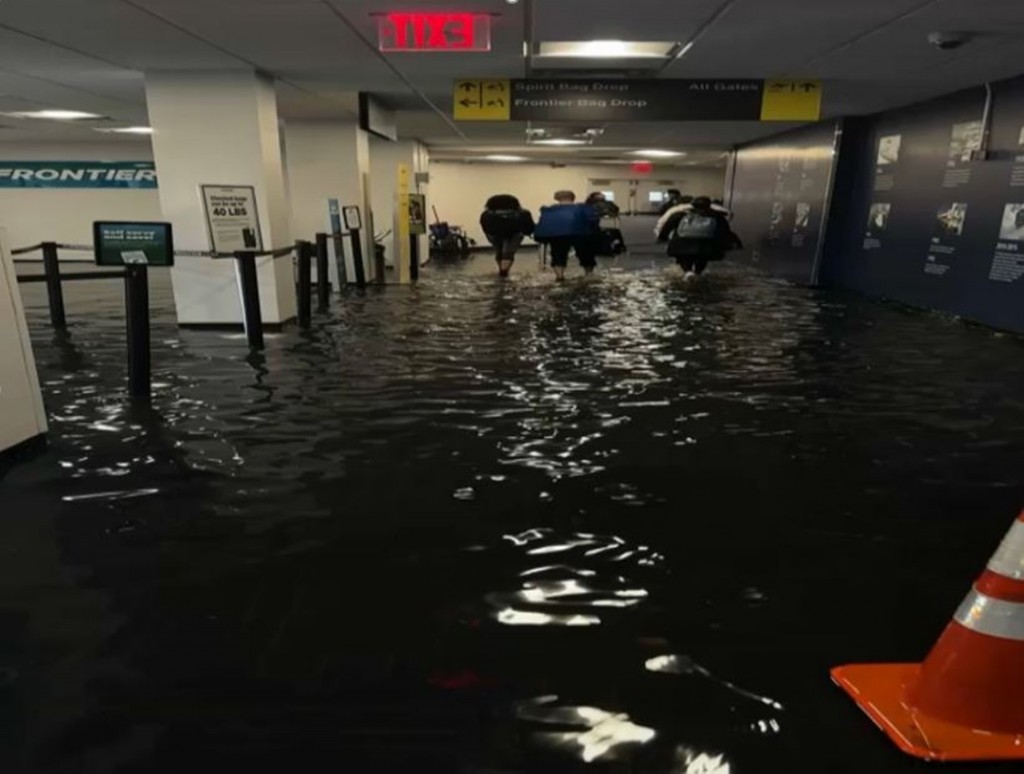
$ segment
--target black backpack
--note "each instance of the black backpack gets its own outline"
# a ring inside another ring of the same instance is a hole
[[[718,235],[719,226],[718,219],[711,214],[690,210],[683,214],[676,228],[674,235],[676,239],[685,240],[715,240]]]
[[[498,238],[508,238],[523,232],[522,219],[519,210],[486,210],[481,217],[481,226],[486,234]]]

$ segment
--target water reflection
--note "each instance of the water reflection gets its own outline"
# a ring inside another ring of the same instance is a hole
[[[611,712],[595,707],[558,705],[558,697],[552,695],[525,702],[517,708],[517,718],[541,726],[565,728],[570,730],[537,730],[533,732],[534,739],[545,746],[577,756],[587,764],[599,759],[614,760],[626,752],[630,746],[647,744],[657,736],[655,730],[633,723],[628,714]]]
[[[549,528],[534,528],[515,534],[507,534],[502,537],[519,554],[507,561],[518,569],[517,588],[488,594],[486,598],[500,624],[528,626],[599,626],[610,612],[628,610],[643,604],[650,592],[630,575],[636,571],[656,567],[664,561],[664,557],[645,546],[633,546],[619,536],[588,533],[561,534]],[[537,565],[535,557],[541,557],[541,563]]]
[[[13,731],[1,737],[32,770],[178,771],[191,767],[316,770],[326,758],[351,771],[562,771],[595,769],[684,774],[900,770],[895,759],[844,734],[849,713],[822,677],[840,647],[867,652],[878,643],[857,620],[900,621],[888,634],[910,653],[934,621],[887,593],[892,578],[906,578],[906,545],[930,552],[935,596],[960,594],[963,555],[987,556],[1024,486],[1024,369],[1016,341],[878,305],[787,287],[727,266],[699,288],[681,286],[659,269],[615,272],[560,288],[528,272],[505,284],[457,271],[429,273],[415,291],[389,287],[345,296],[306,334],[287,329],[250,357],[240,338],[174,327],[169,292],[153,275],[155,395],[149,411],[133,410],[125,396],[123,302],[120,285],[67,288],[71,335],[55,339],[45,323],[45,289],[25,286],[52,434],[50,452],[8,474],[1,485],[0,688],[16,692]]]

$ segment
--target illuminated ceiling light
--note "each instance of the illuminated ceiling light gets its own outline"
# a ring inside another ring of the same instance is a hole
[[[96,132],[115,134],[140,135],[152,135],[154,131],[152,127],[144,126],[130,126],[132,127],[110,128],[94,128]]]
[[[536,57],[567,58],[626,59],[666,59],[677,55],[680,50],[680,43],[663,41],[590,40],[592,41],[552,41],[539,43],[536,53]]]
[[[673,158],[688,155],[684,152],[655,149],[645,149],[631,152],[631,155],[649,158]]]
[[[98,114],[71,110],[47,109],[45,110],[12,112],[4,114],[11,117],[27,119],[37,119],[48,120],[69,121],[95,119],[100,119],[105,118]]]
[[[553,137],[553,138],[532,139],[531,143],[535,145],[560,146],[579,146],[589,144],[587,140],[578,138]]]
[[[501,162],[520,162],[527,161],[526,157],[516,155],[496,154],[491,154],[483,157],[486,161]]]

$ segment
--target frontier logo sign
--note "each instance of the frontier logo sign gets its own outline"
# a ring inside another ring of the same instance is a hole
[[[156,171],[153,162],[6,161],[0,161],[0,188],[110,188],[153,189],[157,187]]]
[[[488,52],[491,47],[491,15],[483,13],[453,12],[391,12],[378,15],[378,49],[383,52]]]

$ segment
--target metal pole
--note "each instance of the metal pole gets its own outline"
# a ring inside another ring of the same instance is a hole
[[[151,343],[149,309],[148,271],[145,265],[127,265],[125,272],[125,299],[127,334],[129,395],[134,398],[150,399],[151,394]]]
[[[376,283],[382,285],[386,284],[387,279],[386,266],[386,259],[383,246],[377,244],[374,239],[374,244],[373,248],[374,278]],[[393,241],[397,248],[397,237]]]
[[[362,245],[360,239],[360,229],[352,229],[350,233],[356,284],[360,288],[365,288],[366,284],[366,280]]]
[[[418,280],[419,276],[420,263],[419,256],[419,236],[414,234],[410,236],[410,279],[414,282]]]
[[[316,250],[318,311],[323,312],[327,311],[330,303],[330,290],[329,275],[328,236],[323,233],[317,233],[315,249]]]
[[[345,259],[343,234],[341,232],[333,234],[333,238],[335,251],[335,256],[339,282],[339,293],[348,283],[348,279]]]
[[[264,340],[255,255],[250,251],[238,251],[235,255],[243,307],[244,323],[250,349],[260,350],[264,349]]]
[[[297,245],[298,267],[298,294],[297,305],[298,323],[301,328],[309,328],[311,323],[312,290],[311,283],[311,259],[312,245],[307,241],[299,241]]]
[[[51,322],[54,328],[62,329],[66,328],[66,320],[58,253],[58,245],[53,242],[46,242],[41,244],[46,281]]]

